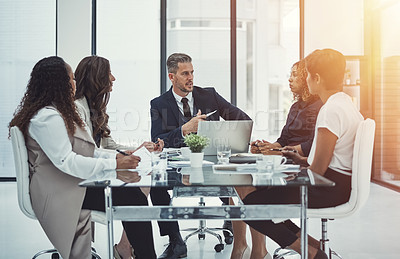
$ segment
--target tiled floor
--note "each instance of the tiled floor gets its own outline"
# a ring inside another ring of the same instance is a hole
[[[400,194],[372,183],[370,197],[366,205],[357,213],[350,217],[333,221],[329,225],[329,231],[332,247],[346,259],[376,259],[380,258],[391,259],[400,259]],[[19,209],[17,201],[16,183],[2,182],[0,186],[0,259],[19,259],[32,258],[33,254],[42,249],[50,248],[51,245],[37,221],[26,218]],[[227,246],[221,253],[216,253],[213,248],[217,241],[213,236],[207,236],[205,240],[200,241],[195,237],[191,237],[188,242],[188,259],[230,259],[231,244]],[[106,226],[96,224],[96,241],[94,245],[101,255],[106,255]],[[153,227],[157,254],[161,254],[168,239],[159,237],[157,224],[153,223]],[[320,226],[319,220],[311,219],[309,232],[319,238]],[[198,226],[196,221],[180,221],[181,228]],[[115,239],[120,238],[121,224],[116,222]],[[272,252],[277,246],[272,241],[267,239],[267,247]],[[209,221],[207,226],[221,226],[223,221]],[[196,204],[196,199],[178,200],[178,202]],[[206,204],[219,203],[219,199],[206,199]],[[41,258],[50,258],[50,256],[42,256]],[[296,255],[290,258],[298,258]]]

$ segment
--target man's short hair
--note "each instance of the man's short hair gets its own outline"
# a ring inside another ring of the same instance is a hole
[[[174,53],[170,55],[167,60],[167,65],[168,73],[176,73],[178,69],[178,63],[191,63],[192,61],[191,57],[189,55],[182,53]]]

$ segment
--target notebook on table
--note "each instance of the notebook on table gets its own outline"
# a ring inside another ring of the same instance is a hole
[[[249,164],[256,163],[257,157],[257,156],[261,154],[243,153],[237,153],[239,154],[232,155],[229,159],[229,163],[240,164]],[[285,164],[293,164],[293,160],[291,158],[287,158],[287,162],[286,160]]]

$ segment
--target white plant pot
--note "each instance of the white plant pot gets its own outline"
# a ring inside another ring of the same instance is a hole
[[[203,171],[202,167],[197,167],[193,168],[192,166],[189,179],[190,184],[191,183],[202,183],[204,182],[204,178]]]
[[[190,157],[191,167],[202,167],[203,163],[204,154],[203,152],[201,153],[190,153]]]

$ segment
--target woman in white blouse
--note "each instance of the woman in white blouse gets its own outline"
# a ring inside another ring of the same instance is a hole
[[[71,67],[61,57],[48,57],[39,61],[33,68],[26,92],[8,127],[18,126],[24,135],[28,152],[28,160],[30,167],[30,191],[32,206],[39,221],[47,236],[63,258],[91,258],[90,209],[104,210],[104,195],[92,197],[98,193],[90,193],[90,189],[79,187],[78,183],[83,179],[112,177],[127,182],[136,182],[141,178],[135,173],[127,171],[115,171],[115,169],[136,168],[141,158],[132,155],[124,156],[116,153],[104,152],[96,148],[93,138],[89,134],[74,105],[75,83]],[[156,258],[153,241],[151,222],[123,222],[124,228],[135,251],[137,258]],[[137,188],[125,188],[120,190],[113,190],[113,200],[115,204],[148,205],[146,196]]]

